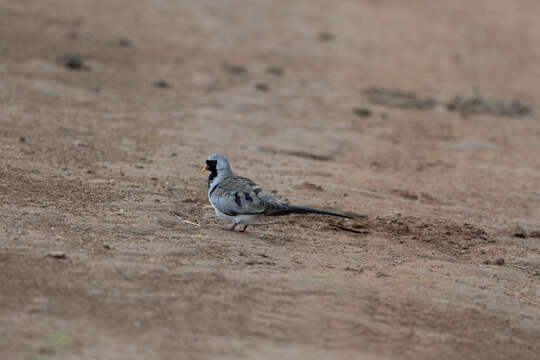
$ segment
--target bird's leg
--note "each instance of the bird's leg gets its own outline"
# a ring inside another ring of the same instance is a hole
[[[248,224],[244,225],[243,229],[239,230],[241,232],[245,232],[248,226]]]
[[[224,227],[224,229],[230,231],[234,231],[235,227],[239,224],[235,222],[233,222],[232,225]]]

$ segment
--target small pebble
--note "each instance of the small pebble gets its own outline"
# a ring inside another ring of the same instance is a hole
[[[514,237],[525,238],[527,238],[527,233],[526,229],[525,229],[521,226],[517,226],[514,231]]]
[[[120,38],[119,40],[118,38],[117,44],[118,46],[126,48],[132,47],[133,45],[132,41],[126,38]]]
[[[83,57],[79,54],[67,54],[58,58],[58,62],[62,64],[67,68],[71,70],[90,70],[89,66],[84,63]]]
[[[329,42],[334,40],[335,39],[335,35],[329,32],[320,32],[317,38],[318,41],[325,42]]]
[[[173,86],[170,83],[165,80],[159,80],[154,83],[154,85],[155,87],[165,89],[171,88]]]
[[[226,62],[225,61],[222,65],[225,71],[229,72],[229,73],[237,75],[246,73],[247,72],[247,68],[246,67],[242,65],[230,64]]]
[[[283,75],[284,71],[282,68],[274,66],[269,66],[266,70],[267,73],[277,76],[279,76]]]
[[[62,251],[51,251],[45,256],[50,257],[56,259],[66,259],[67,257],[67,255]]]
[[[88,144],[85,142],[81,140],[77,139],[72,142],[73,146],[82,147],[88,147]]]
[[[256,90],[263,92],[268,92],[270,90],[269,86],[263,83],[257,83],[255,86]]]
[[[367,117],[371,116],[371,112],[369,109],[365,108],[355,108],[354,110],[353,108],[353,113],[358,116],[361,117]]]

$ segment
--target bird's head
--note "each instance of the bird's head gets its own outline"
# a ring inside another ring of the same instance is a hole
[[[232,171],[228,162],[225,156],[220,154],[213,154],[207,158],[205,166],[204,165],[201,171],[202,172],[210,171],[209,182],[209,186],[213,181],[214,179],[221,180],[227,177],[232,175]]]

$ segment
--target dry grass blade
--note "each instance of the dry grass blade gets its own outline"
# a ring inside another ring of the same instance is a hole
[[[176,212],[172,212],[173,217],[180,222],[195,226],[200,227],[201,227],[201,225],[190,221],[188,220],[182,219]]]

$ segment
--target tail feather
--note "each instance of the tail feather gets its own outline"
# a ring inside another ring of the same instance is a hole
[[[288,205],[287,208],[281,210],[270,215],[281,216],[281,215],[298,214],[310,214],[308,213],[316,214],[320,214],[327,215],[352,219],[352,217],[348,215],[333,212],[312,208],[302,206],[292,205]]]

